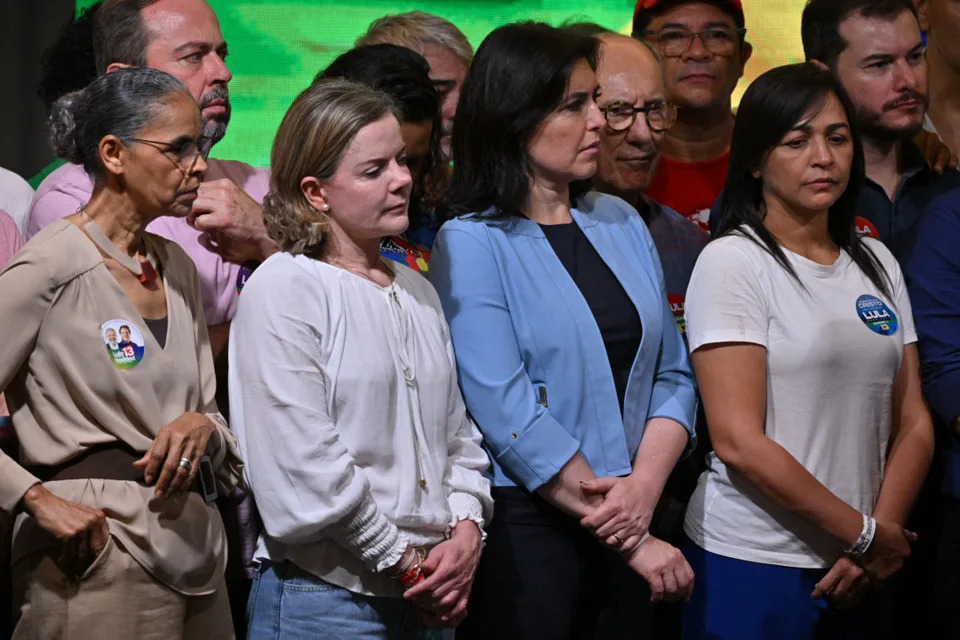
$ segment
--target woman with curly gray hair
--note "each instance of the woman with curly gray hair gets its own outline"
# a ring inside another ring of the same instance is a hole
[[[99,77],[84,89],[57,101],[51,115],[52,138],[59,155],[84,167],[94,180],[94,193],[81,210],[42,229],[0,274],[0,328],[0,390],[5,391],[20,445],[19,461],[0,453],[0,508],[18,514],[12,554],[15,613],[20,617],[13,638],[233,638],[224,578],[227,545],[214,498],[238,485],[242,465],[234,439],[216,406],[214,370],[196,269],[180,247],[144,230],[159,216],[188,216],[207,163],[198,105],[174,77],[152,69],[123,69]]]
[[[230,396],[233,425],[249,465],[247,477],[265,526],[255,555],[259,566],[249,601],[249,638],[416,638],[423,623],[453,627],[463,617],[481,547],[482,528],[492,512],[489,484],[482,474],[489,464],[476,427],[466,414],[459,389],[449,332],[435,290],[418,272],[380,258],[380,239],[405,231],[411,184],[396,107],[385,94],[345,80],[322,80],[297,97],[280,126],[272,151],[272,191],[263,206],[267,230],[283,250],[264,262],[247,283],[232,327],[230,343]]]

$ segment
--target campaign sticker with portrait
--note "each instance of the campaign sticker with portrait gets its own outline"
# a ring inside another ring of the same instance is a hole
[[[122,319],[114,319],[101,324],[101,334],[112,362],[118,369],[130,369],[136,366],[142,361],[145,350],[145,343],[142,333],[133,322]]]

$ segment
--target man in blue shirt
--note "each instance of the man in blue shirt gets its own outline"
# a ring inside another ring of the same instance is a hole
[[[801,32],[806,59],[823,64],[834,72],[848,93],[857,111],[857,123],[862,135],[866,167],[866,179],[860,192],[857,225],[863,234],[881,239],[903,264],[913,243],[914,227],[926,205],[937,196],[960,185],[960,173],[948,170],[940,176],[931,168],[912,138],[921,132],[928,102],[925,51],[915,9],[910,0],[810,0],[802,15]]]
[[[940,483],[941,495],[934,505],[938,520],[935,532],[936,560],[933,564],[933,615],[936,632],[931,637],[960,638],[960,614],[956,607],[960,592],[960,464],[960,331],[960,189],[947,193],[931,203],[917,227],[915,246],[906,268],[907,281],[916,324],[923,367],[924,391],[929,405],[939,423],[937,449],[942,476]]]

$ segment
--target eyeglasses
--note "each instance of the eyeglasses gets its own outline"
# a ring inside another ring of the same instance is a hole
[[[185,141],[181,143],[175,143],[136,138],[132,138],[131,141],[149,145],[159,150],[182,170],[186,175],[193,171],[197,161],[201,156],[206,162],[214,141],[208,137],[202,137],[196,141]],[[178,159],[174,161],[168,154],[176,154]]]
[[[608,128],[616,132],[622,132],[631,128],[635,122],[638,113],[643,113],[648,127],[652,132],[659,133],[666,131],[677,119],[677,106],[670,102],[656,101],[637,107],[627,102],[619,101],[599,108],[604,115]]]
[[[744,27],[732,30],[724,27],[710,27],[697,32],[692,32],[682,29],[668,28],[643,32],[645,39],[652,40],[657,44],[662,54],[668,57],[679,57],[692,47],[695,38],[699,38],[707,51],[716,55],[730,56],[734,51],[737,39],[743,39],[747,31]]]

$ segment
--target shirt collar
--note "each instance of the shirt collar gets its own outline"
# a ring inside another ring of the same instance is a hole
[[[500,228],[505,233],[540,238],[546,238],[539,224],[522,215],[511,215],[503,218],[482,220],[486,224]],[[596,221],[590,215],[592,208],[592,201],[584,197],[580,197],[571,209],[571,216],[582,230],[596,225]]]
[[[908,139],[903,141],[901,148],[902,158],[902,167],[900,179],[896,192],[898,194],[902,193],[903,189],[907,182],[919,176],[935,175],[929,165],[919,146],[912,140]],[[880,188],[878,184],[868,176],[865,176],[866,181],[870,184]]]

